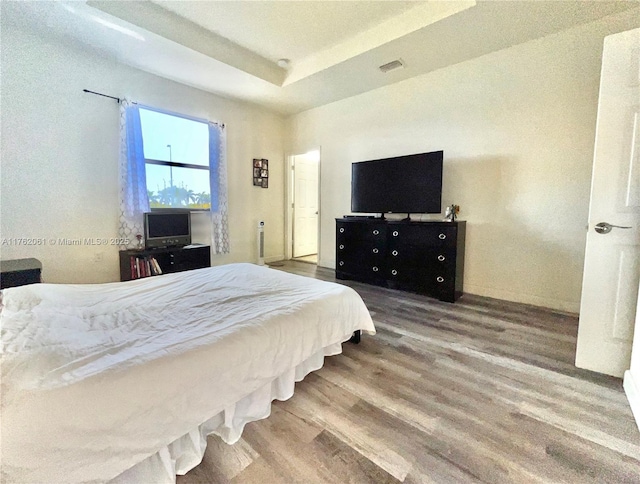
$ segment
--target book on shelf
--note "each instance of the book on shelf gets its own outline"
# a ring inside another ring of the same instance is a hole
[[[149,256],[144,257],[138,256],[131,256],[129,259],[129,263],[131,271],[131,279],[140,279],[144,277],[157,276],[163,273],[159,263],[155,257]]]
[[[131,256],[130,261],[131,279],[136,279],[164,274],[157,260],[151,256],[143,257],[135,256]]]

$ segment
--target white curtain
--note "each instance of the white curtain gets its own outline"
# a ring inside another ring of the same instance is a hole
[[[230,252],[229,240],[228,217],[227,176],[226,143],[226,136],[225,125],[213,122],[209,122],[209,156],[210,166],[211,218],[212,236],[211,238],[212,250],[214,254],[225,254]]]
[[[129,244],[120,248],[136,247],[138,243],[137,235],[144,237],[144,230],[143,213],[149,211],[149,203],[146,182],[145,162],[139,109],[137,105],[124,98],[120,106],[120,150],[119,161],[120,183],[120,205],[119,234],[120,238],[129,239]]]

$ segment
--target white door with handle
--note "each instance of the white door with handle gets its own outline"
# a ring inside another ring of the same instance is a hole
[[[576,366],[619,377],[629,368],[640,276],[640,28],[605,37],[602,63],[588,227],[576,357]]]
[[[318,238],[318,222],[319,200],[318,195],[319,167],[318,152],[311,152],[303,155],[295,155],[294,160],[294,201],[293,232],[293,257],[300,257],[308,255],[317,254]]]

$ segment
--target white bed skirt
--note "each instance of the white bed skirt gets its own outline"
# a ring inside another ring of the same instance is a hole
[[[271,402],[276,399],[283,401],[293,397],[295,383],[303,380],[306,375],[323,367],[325,356],[339,355],[342,351],[341,343],[335,343],[324,348],[269,383],[246,396],[236,403],[215,415],[200,425],[112,480],[111,484],[136,483],[176,483],[176,475],[183,475],[195,467],[202,461],[207,445],[207,436],[211,434],[219,435],[228,445],[239,441],[246,423],[266,418],[271,414]],[[344,340],[349,339],[351,335],[347,335]]]

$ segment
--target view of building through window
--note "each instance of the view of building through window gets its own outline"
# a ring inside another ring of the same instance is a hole
[[[176,208],[209,209],[211,205],[211,199],[209,177],[209,137],[208,124],[141,108],[140,113],[146,171],[147,189],[151,208]]]

